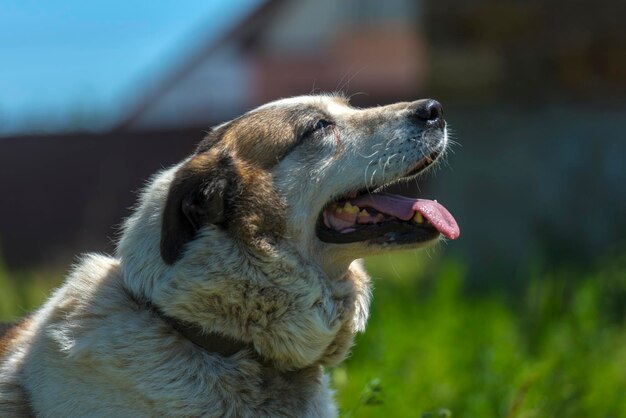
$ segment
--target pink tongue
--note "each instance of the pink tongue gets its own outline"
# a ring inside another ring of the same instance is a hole
[[[460,234],[460,230],[455,220],[446,208],[437,202],[425,199],[415,199],[402,196],[384,193],[370,195],[363,195],[355,200],[351,203],[361,208],[370,207],[375,209],[380,212],[393,216],[405,221],[409,220],[414,216],[414,212],[419,212],[442,234],[450,239],[456,239]]]

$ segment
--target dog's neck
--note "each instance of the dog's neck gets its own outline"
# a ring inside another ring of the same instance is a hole
[[[203,349],[209,353],[217,354],[223,357],[229,357],[239,352],[246,350],[255,353],[253,344],[244,342],[216,332],[205,332],[202,327],[175,319],[162,313],[159,309],[155,308],[154,311],[163,321],[169,325],[182,336],[197,346]]]
[[[129,295],[140,307],[153,313],[174,330],[183,337],[198,347],[209,353],[217,354],[223,357],[229,357],[239,352],[248,351],[259,358],[263,363],[267,362],[256,351],[252,343],[247,343],[225,335],[215,332],[207,332],[200,326],[177,319],[167,315],[160,309],[149,301],[139,299],[131,294],[127,291]]]

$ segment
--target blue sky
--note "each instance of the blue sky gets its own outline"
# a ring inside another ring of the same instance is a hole
[[[30,131],[49,131],[62,130],[72,124],[80,124],[79,120],[96,120],[105,125],[115,119],[136,95],[166,71],[174,66],[199,43],[216,36],[260,0],[187,0],[183,1],[111,0],[65,0],[61,1],[1,0],[0,5],[0,134]]]

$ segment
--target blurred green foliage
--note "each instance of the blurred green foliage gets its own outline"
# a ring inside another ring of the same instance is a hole
[[[366,333],[359,335],[352,355],[342,366],[329,370],[344,417],[415,417],[422,418],[477,417],[536,418],[555,417],[626,417],[626,256],[612,256],[599,263],[595,270],[585,272],[563,266],[555,269],[541,268],[528,280],[525,291],[513,294],[486,293],[472,294],[464,290],[465,265],[457,261],[422,251],[369,258],[366,263],[375,285],[370,321]],[[10,273],[0,267],[0,320],[14,319],[39,305],[63,277],[58,273]]]
[[[351,358],[331,373],[344,416],[357,417],[542,417],[626,417],[626,257],[608,258],[592,272],[580,272],[565,267],[536,274],[528,280],[526,291],[520,294],[469,294],[463,291],[464,269],[462,264],[450,259],[435,259],[423,253],[410,253],[367,259],[368,269],[375,279],[374,298],[367,332],[359,336]],[[376,402],[367,402],[372,384],[376,385]]]
[[[40,305],[50,294],[53,289],[60,284],[64,276],[62,272],[58,271],[8,271],[0,261],[0,321],[11,321],[20,318]]]

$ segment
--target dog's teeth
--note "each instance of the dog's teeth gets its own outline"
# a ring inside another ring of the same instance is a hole
[[[346,202],[343,208],[343,211],[347,213],[355,214],[359,213],[360,209],[358,206],[353,206],[350,202]]]
[[[359,216],[365,217],[369,215],[369,213],[364,209],[359,212]]]
[[[413,222],[418,224],[422,224],[424,223],[424,219],[422,214],[420,212],[416,212],[413,218]]]
[[[342,213],[357,214],[359,213],[361,209],[357,206],[353,205],[349,202],[345,202],[342,206],[333,205],[332,210],[336,213],[340,214]]]

